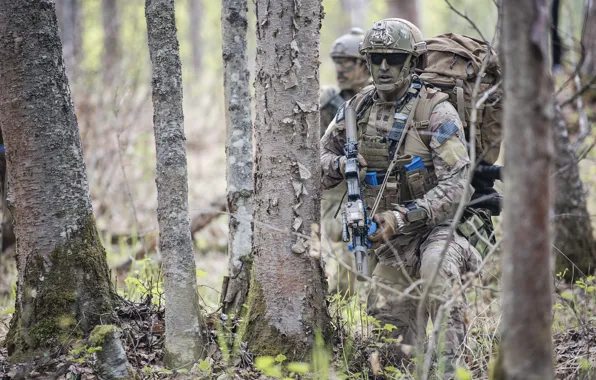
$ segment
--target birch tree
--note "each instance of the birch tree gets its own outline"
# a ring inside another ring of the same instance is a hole
[[[316,242],[303,238],[313,233],[313,224],[318,223],[320,215],[319,118],[318,105],[319,77],[318,59],[322,8],[320,0],[281,0],[277,1],[257,0],[255,4],[257,21],[256,118],[254,127],[256,144],[255,171],[255,216],[253,252],[254,260],[244,338],[249,342],[249,349],[259,355],[276,355],[282,353],[292,360],[303,358],[309,354],[317,330],[325,333],[329,321],[325,301],[326,284],[320,256],[312,257],[308,252]],[[284,233],[288,230],[301,235]]]
[[[226,120],[227,136],[226,140],[227,174],[227,197],[229,216],[228,265],[228,276],[224,280],[223,303],[224,313],[237,315],[240,311],[248,293],[250,277],[252,241],[252,197],[253,193],[252,162],[252,130],[249,82],[249,72],[247,66],[247,0],[222,0],[222,54],[224,66],[224,87],[226,107]]]
[[[5,344],[14,361],[24,362],[35,355],[55,353],[56,348],[88,333],[98,324],[109,322],[112,318],[112,303],[114,295],[104,249],[99,238],[92,209],[80,137],[62,54],[54,3],[42,0],[0,0],[0,114],[0,123],[5,144],[9,182],[9,198],[15,221],[15,231],[19,242],[16,249],[18,276],[15,310]]]
[[[566,279],[572,281],[583,275],[589,275],[596,267],[596,243],[594,239],[590,216],[587,209],[586,197],[579,172],[578,159],[572,149],[566,124],[561,109],[557,106],[555,110],[555,116],[553,124],[554,144],[556,154],[554,179],[555,183],[555,189],[554,206],[555,216],[554,242],[556,262],[556,273],[564,273]]]
[[[551,230],[549,217],[552,201],[552,172],[553,152],[550,127],[552,123],[553,106],[552,99],[552,83],[549,72],[548,39],[549,24],[547,0],[502,0],[503,11],[502,44],[504,60],[504,113],[505,157],[506,169],[505,174],[504,241],[505,245],[502,260],[502,305],[503,315],[501,324],[500,362],[497,367],[497,379],[553,380],[551,328],[552,288]]]
[[[145,5],[149,49],[152,65],[152,95],[154,111],[154,128],[157,157],[157,167],[156,178],[158,198],[159,248],[163,258],[164,283],[166,300],[165,319],[165,327],[166,363],[171,367],[178,368],[191,365],[202,353],[201,323],[196,280],[196,271],[190,229],[188,206],[188,190],[183,111],[182,106],[182,80],[179,48],[176,32],[174,0],[146,0]]]

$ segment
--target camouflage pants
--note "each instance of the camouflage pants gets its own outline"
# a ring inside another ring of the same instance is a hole
[[[322,251],[326,260],[325,269],[328,279],[329,289],[330,293],[337,293],[350,295],[354,294],[358,285],[355,274],[338,263],[337,259],[341,260],[352,268],[355,268],[355,262],[353,253],[348,250],[348,244],[342,241],[341,208],[337,218],[334,218],[336,212],[341,203],[346,187],[345,183],[343,182],[336,187],[323,192],[322,205],[321,209],[322,213],[321,221],[322,227],[322,239],[321,243]]]
[[[411,285],[403,271],[407,273],[413,280],[422,279],[428,283],[435,269],[439,265],[440,257],[448,236],[449,227],[436,227],[425,237],[398,237],[375,251],[382,253],[379,256],[380,264],[373,273],[373,280],[401,292]],[[414,345],[421,332],[418,331],[417,320],[418,301],[402,297],[386,289],[373,285],[369,294],[367,304],[367,312],[383,324],[392,324],[397,328],[390,333],[393,339],[401,335],[405,344]],[[444,372],[446,378],[452,377],[458,352],[465,336],[466,328],[463,318],[465,300],[461,299],[456,301],[451,309],[446,312],[443,321],[435,321],[437,312],[442,303],[436,299],[431,298],[426,301],[424,320],[425,329],[429,316],[436,323],[441,323],[438,350],[439,357],[446,362]],[[461,275],[477,269],[481,259],[475,249],[461,235],[455,234],[454,239],[449,246],[436,278],[429,292],[447,299],[451,298],[454,288],[461,284]],[[419,294],[414,290],[413,295]]]

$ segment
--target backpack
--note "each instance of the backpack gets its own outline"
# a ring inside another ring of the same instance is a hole
[[[417,71],[421,79],[427,84],[438,88],[449,95],[449,101],[457,110],[463,123],[467,140],[469,136],[469,129],[472,106],[472,96],[477,76],[481,69],[484,58],[489,59],[479,89],[478,98],[486,91],[498,83],[501,78],[501,70],[496,52],[487,43],[474,38],[453,33],[449,33],[425,40],[428,48],[425,68]],[[477,118],[475,143],[477,155],[487,164],[494,164],[498,158],[501,142],[502,122],[502,91],[498,89],[488,97],[487,101],[477,110]]]

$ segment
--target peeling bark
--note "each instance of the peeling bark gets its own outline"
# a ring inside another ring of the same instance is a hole
[[[550,215],[552,200],[552,171],[553,153],[551,129],[553,113],[552,92],[552,81],[549,73],[548,34],[549,30],[547,0],[502,0],[503,16],[502,41],[504,61],[504,91],[505,161],[507,169],[505,173],[504,241],[505,247],[502,259],[502,310],[500,358],[496,371],[495,379],[510,379],[543,380],[553,379],[551,325],[552,291],[553,274],[551,248],[551,228]]]
[[[254,126],[256,143],[255,174],[255,189],[254,262],[244,336],[249,344],[249,349],[259,355],[276,355],[283,352],[290,360],[301,360],[308,356],[313,345],[316,331],[327,334],[329,319],[325,302],[326,285],[321,257],[309,255],[310,243],[301,236],[280,232],[275,230],[293,231],[307,236],[319,231],[312,224],[319,223],[320,213],[319,117],[318,106],[319,76],[318,58],[322,8],[320,0],[283,0],[277,1],[257,0],[255,4],[257,23],[256,121]]]
[[[591,274],[596,266],[596,245],[594,239],[590,216],[587,210],[586,198],[579,172],[577,158],[571,147],[566,123],[558,105],[555,110],[555,116],[553,124],[554,143],[556,155],[555,166],[555,201],[554,240],[556,263],[556,273],[565,273],[565,278],[571,282],[583,274],[587,275]]]
[[[400,18],[405,19],[411,22],[415,25],[421,28],[421,25],[419,17],[419,0],[387,0],[388,9],[387,16],[388,17]]]
[[[13,360],[23,362],[38,354],[54,354],[57,347],[90,332],[96,324],[111,320],[114,295],[104,249],[98,235],[91,205],[80,136],[63,59],[54,2],[41,0],[0,0],[0,120],[6,151],[9,187],[8,201],[13,212],[18,243],[16,248],[18,277],[15,311],[5,343]]]
[[[176,34],[174,0],[146,0],[145,7],[149,48],[152,65],[152,78],[154,117],[154,127],[157,157],[156,179],[158,198],[159,247],[163,258],[164,283],[167,306],[165,311],[166,343],[166,365],[175,368],[188,367],[202,355],[203,343],[201,333],[201,324],[196,281],[196,272],[190,228],[188,205],[187,165],[185,148],[184,121],[182,106],[182,79],[178,40]]]
[[[249,287],[251,262],[253,205],[252,200],[253,191],[252,172],[252,130],[249,82],[249,72],[247,66],[247,0],[223,0],[222,5],[222,39],[224,70],[224,86],[226,105],[226,125],[227,129],[226,146],[227,168],[227,201],[230,214],[229,222],[228,265],[228,279],[224,280],[223,303],[224,314],[238,314],[246,300]]]

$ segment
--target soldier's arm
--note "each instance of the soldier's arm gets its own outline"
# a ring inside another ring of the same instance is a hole
[[[344,155],[343,149],[345,142],[345,129],[343,120],[338,123],[334,119],[328,127],[325,133],[321,139],[321,153],[320,158],[322,173],[321,182],[324,189],[330,189],[342,182],[343,178],[338,166],[338,158]]]
[[[430,145],[435,171],[438,181],[437,186],[432,189],[421,199],[416,200],[417,205],[425,209],[428,215],[427,224],[431,226],[436,226],[452,218],[460,202],[468,203],[473,192],[471,185],[464,200],[464,189],[467,184],[468,170],[470,160],[467,150],[465,136],[462,124],[457,112],[453,106],[446,101],[436,106],[430,118],[429,130],[432,134]]]

